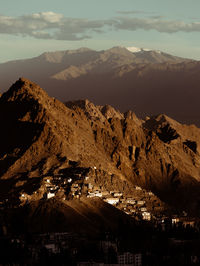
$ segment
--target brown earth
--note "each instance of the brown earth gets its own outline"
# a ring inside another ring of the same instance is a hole
[[[96,106],[87,100],[69,102],[65,105],[57,100],[48,96],[46,92],[37,85],[21,77],[0,99],[0,122],[1,126],[0,137],[0,187],[2,199],[15,194],[17,195],[26,189],[32,194],[44,177],[57,175],[64,169],[69,168],[72,161],[77,163],[80,167],[97,168],[96,184],[111,190],[125,191],[130,194],[132,185],[137,184],[146,189],[151,190],[165,202],[199,216],[200,167],[200,141],[199,137],[200,131],[196,126],[183,125],[164,115],[159,115],[141,120],[131,111],[123,114],[109,106]]]

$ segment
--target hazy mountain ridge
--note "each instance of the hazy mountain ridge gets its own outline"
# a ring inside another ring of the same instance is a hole
[[[87,74],[91,71],[97,73],[112,71],[124,65],[130,65],[158,63],[176,63],[186,61],[194,61],[169,55],[161,52],[159,53],[155,51],[143,51],[135,53],[130,52],[124,47],[114,47],[104,51],[96,51],[86,48],[81,48],[76,50],[72,50],[53,52],[46,52],[39,56],[31,59],[12,61],[5,63],[1,64],[0,67],[1,74],[5,73],[10,69],[12,75],[20,74],[31,75],[36,78],[43,78],[47,79],[59,75],[60,72],[64,72],[71,69],[72,73],[76,69],[80,71],[85,71]],[[3,80],[5,78],[2,74]],[[17,69],[19,65],[20,69]]]
[[[124,47],[113,47],[113,48],[103,51],[98,52],[98,58],[94,58],[94,60],[88,56],[89,61],[85,64],[81,64],[77,66],[70,66],[64,70],[52,76],[54,78],[60,80],[67,80],[71,78],[76,78],[82,75],[92,73],[99,74],[113,71],[123,66],[135,65],[142,64],[148,64],[167,63],[165,62],[172,63],[179,63],[188,60],[166,54],[161,52],[159,53],[155,51],[144,51],[133,53],[128,50]],[[73,73],[76,72],[76,74]]]
[[[52,52],[42,54],[41,56],[25,60],[21,60],[0,64],[1,87],[4,91],[11,86],[10,80],[17,80],[19,76],[25,76],[41,85],[47,91],[49,95],[53,96],[64,102],[71,100],[83,98],[87,98],[98,105],[110,104],[123,112],[131,109],[135,111],[138,116],[143,117],[147,115],[154,115],[158,113],[165,113],[185,123],[200,125],[199,114],[199,102],[198,104],[200,78],[199,74],[200,68],[200,64],[198,61],[190,60],[169,55],[159,51],[150,51],[142,50],[136,53],[131,52],[123,47],[116,47],[103,51],[96,51],[85,48],[70,51]]]

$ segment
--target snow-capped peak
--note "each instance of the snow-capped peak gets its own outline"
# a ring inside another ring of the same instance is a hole
[[[137,47],[126,47],[127,50],[133,53],[141,52],[142,49]]]
[[[126,47],[127,50],[133,53],[136,53],[144,51],[154,51],[151,49],[144,48],[132,47]],[[160,53],[162,53],[158,50],[157,50],[154,52]]]

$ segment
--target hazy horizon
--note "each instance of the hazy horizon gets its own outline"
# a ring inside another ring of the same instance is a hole
[[[31,56],[27,56],[16,58],[15,58],[0,62],[0,64],[3,63],[7,63],[13,61],[31,59],[37,57],[38,57],[43,54],[46,53],[62,52],[67,51],[80,50],[78,49],[87,48],[96,51],[105,51],[116,47],[129,48],[131,47],[144,49],[144,50],[146,49],[150,51],[160,51],[167,54],[174,56],[176,56],[182,58],[195,60],[199,61],[200,59],[195,59],[190,57],[178,56],[180,55],[170,53],[167,51],[162,50],[158,49],[157,50],[146,48],[148,47],[137,47],[133,45],[128,47],[129,46],[125,46],[119,45],[120,46],[115,45],[117,46],[106,47],[108,48],[97,49],[90,47],[85,47],[81,46],[76,48],[67,49],[53,50],[55,49],[49,50],[45,50],[35,55]]]

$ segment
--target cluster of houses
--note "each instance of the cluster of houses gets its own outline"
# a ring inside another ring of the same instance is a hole
[[[44,178],[41,186],[38,191],[35,191],[33,195],[29,195],[25,193],[20,194],[20,199],[23,204],[31,199],[34,200],[34,196],[36,199],[41,198],[46,200],[50,199],[54,197],[58,197],[63,200],[76,199],[83,197],[91,198],[96,197],[100,198],[107,203],[112,205],[129,215],[141,219],[149,221],[151,220],[153,215],[157,209],[162,209],[162,206],[160,206],[159,200],[151,191],[147,191],[138,186],[133,187],[134,192],[132,195],[128,195],[123,192],[119,191],[109,191],[101,186],[97,186],[93,178],[89,174],[89,169],[79,168],[79,172],[75,167],[76,172],[67,172],[62,175],[54,177],[48,177]],[[92,171],[96,171],[96,167],[93,167]]]
[[[146,200],[143,199],[143,197],[137,196],[132,197],[128,197],[121,192],[117,191],[107,191],[94,188],[94,190],[90,191],[88,191],[87,197],[91,198],[92,197],[99,197],[109,204],[110,204],[125,212],[127,214],[132,216],[138,213],[140,213],[141,214],[143,219],[146,220],[151,220],[151,214],[147,209],[146,204]],[[136,186],[134,190],[142,190],[140,187]],[[89,187],[92,187],[91,183]],[[148,192],[151,193],[153,192]]]
[[[56,176],[46,176],[42,181],[40,188],[31,195],[24,192],[21,192],[19,199],[22,205],[27,203],[32,200],[39,200],[37,199],[48,200],[55,197],[65,201],[72,199],[80,199],[81,197],[85,197],[89,199],[97,197],[121,210],[132,217],[148,221],[153,221],[153,225],[157,228],[156,232],[168,232],[174,227],[181,228],[176,232],[184,232],[185,229],[190,231],[191,228],[200,232],[200,222],[198,225],[194,219],[188,219],[186,211],[182,215],[175,215],[169,218],[163,211],[162,203],[159,200],[151,191],[147,191],[138,186],[133,187],[133,193],[129,195],[123,191],[109,190],[102,186],[98,186],[88,168],[76,168],[72,169],[63,169],[63,172]],[[34,261],[38,261],[42,249],[48,250],[48,254],[53,255],[61,254],[67,250],[72,258],[75,257],[84,245],[88,245],[88,240],[69,232],[53,232],[55,233],[42,234],[36,235],[33,243],[28,246],[30,254]],[[132,253],[129,251],[123,251],[119,250],[117,242],[109,239],[96,241],[99,249],[101,250],[106,258],[110,250],[114,251],[114,252],[117,257],[117,263],[114,265],[132,265],[139,266],[143,264],[144,256],[140,253]],[[173,235],[175,236],[168,239],[171,246],[180,246],[188,241],[187,239],[182,239],[176,238],[176,234]],[[83,262],[78,262],[77,265],[82,266],[90,265],[99,266],[108,265],[104,263],[94,263],[85,261]],[[14,244],[25,246],[25,242],[21,239],[16,238],[11,241]],[[9,201],[7,198],[4,202],[0,202],[0,210],[2,210],[8,205],[9,207]],[[6,225],[2,225],[2,234],[5,238],[8,234]],[[194,261],[200,262],[200,256],[192,255],[193,262]],[[96,167],[93,167],[92,171],[96,172]],[[93,246],[91,242],[89,246]]]
[[[81,175],[74,183],[72,178],[70,177],[66,179],[57,178],[55,183],[55,180],[46,179],[45,182],[46,189],[44,193],[44,198],[49,199],[56,196],[57,194],[62,195],[62,199],[64,200],[72,198],[78,199],[84,196],[88,198],[98,197],[109,204],[110,204],[125,212],[125,213],[129,215],[134,216],[140,215],[142,219],[150,221],[152,216],[146,205],[146,201],[145,196],[149,198],[154,196],[152,192],[144,191],[140,186],[135,186],[135,191],[134,196],[126,196],[123,192],[117,191],[108,191],[103,188],[96,185],[87,174],[82,180]],[[68,189],[68,194],[66,193],[66,189]]]
[[[120,191],[108,191],[101,187],[98,187],[90,181],[90,177],[86,175],[84,184],[83,195],[85,195],[89,198],[98,197],[100,198],[109,204],[110,204],[123,211],[127,214],[135,217],[139,215],[143,220],[147,220],[150,221],[152,217],[152,215],[149,209],[151,209],[155,207],[155,202],[159,200],[157,198],[151,191],[147,191],[138,186],[135,186],[133,195],[129,196],[128,196],[124,193]],[[77,190],[75,191],[80,193],[81,189],[81,188],[78,184],[75,184]],[[151,201],[151,207],[147,206],[150,201]],[[155,201],[154,203],[152,202]]]
[[[162,224],[163,231],[165,227],[164,219],[166,219],[164,215],[160,216],[160,213],[164,211],[162,204],[159,200],[151,191],[147,191],[138,186],[134,186],[132,195],[128,195],[122,191],[113,191],[107,190],[101,186],[97,186],[92,175],[90,175],[90,168],[75,168],[71,170],[66,169],[65,171],[70,171],[68,172],[64,172],[61,175],[52,177],[46,177],[43,179],[41,187],[31,195],[29,195],[24,192],[20,195],[20,200],[23,204],[28,202],[29,200],[40,199],[48,200],[54,197],[58,197],[63,201],[71,199],[79,199],[82,197],[92,198],[96,197],[100,198],[107,203],[112,205],[129,215],[137,219],[141,220],[141,219],[149,221],[154,220],[156,227],[158,224]],[[192,226],[194,225],[194,220],[190,221],[186,219],[187,214],[184,212],[182,220],[185,226],[189,225]],[[171,218],[171,224],[178,224],[181,218],[176,215]],[[93,174],[96,170],[96,166],[92,168]]]

